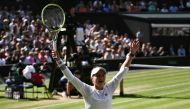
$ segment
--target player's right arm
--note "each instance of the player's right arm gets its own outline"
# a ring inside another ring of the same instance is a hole
[[[81,80],[74,76],[68,67],[64,64],[63,60],[56,58],[56,54],[53,50],[52,53],[52,55],[57,64],[58,65],[62,72],[66,77],[69,81],[70,82],[71,82],[78,91],[83,95],[87,94],[84,92],[86,92],[85,89],[89,89],[86,87],[90,87],[85,83],[81,81]]]

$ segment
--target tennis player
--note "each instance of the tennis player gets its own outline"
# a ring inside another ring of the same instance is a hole
[[[84,99],[85,107],[85,109],[111,109],[112,107],[112,97],[114,92],[125,74],[128,72],[129,68],[130,65],[135,54],[139,47],[139,41],[136,39],[131,42],[130,50],[131,51],[127,54],[126,59],[122,65],[121,65],[120,69],[116,75],[107,83],[105,83],[106,77],[106,71],[104,68],[100,67],[96,67],[92,69],[91,74],[91,78],[93,85],[93,86],[87,84],[83,82],[74,76],[71,72],[67,66],[65,66],[61,59],[58,59],[57,60],[55,51],[52,51],[52,55],[56,61],[58,65],[64,74],[67,78],[82,95]]]

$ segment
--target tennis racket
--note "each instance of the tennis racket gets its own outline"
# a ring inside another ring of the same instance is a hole
[[[60,47],[61,36],[60,32],[62,31],[66,31],[65,27],[64,29],[63,27],[65,23],[65,13],[63,9],[59,5],[55,4],[48,4],[42,9],[41,16],[42,22],[49,31],[50,33],[51,31],[51,35],[53,38],[53,49],[56,54],[57,54],[55,58],[56,58],[56,61],[64,61],[60,58],[61,52],[59,47]]]
[[[65,13],[61,7],[59,5],[55,4],[48,4],[42,9],[41,16],[42,22],[47,28],[50,32],[54,32],[65,31],[65,29],[63,27],[65,23]]]

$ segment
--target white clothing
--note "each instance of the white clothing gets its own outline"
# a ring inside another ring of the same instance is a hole
[[[31,79],[32,77],[32,73],[36,73],[36,71],[34,67],[32,66],[34,65],[28,65],[23,69],[22,73],[23,71],[23,76],[27,79]]]
[[[104,90],[98,90],[93,86],[91,86],[83,82],[74,76],[68,68],[66,66],[66,69],[62,67],[65,67],[60,65],[60,67],[62,70],[62,71],[67,78],[75,87],[82,95],[84,98],[85,105],[85,109],[111,109],[112,107],[112,96],[115,90],[122,79],[124,75],[125,74],[127,73],[129,68],[127,67],[121,67],[118,73],[107,83],[105,85],[103,89]]]
[[[5,65],[6,64],[6,60],[4,58],[0,58],[0,65]]]

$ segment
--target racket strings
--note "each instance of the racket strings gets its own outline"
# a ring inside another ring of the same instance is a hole
[[[65,19],[64,18],[64,14],[63,13],[59,8],[55,7],[49,7],[45,9],[43,14],[44,20],[44,22],[47,27],[47,28],[55,30],[56,29],[58,29],[62,27],[63,22]]]

